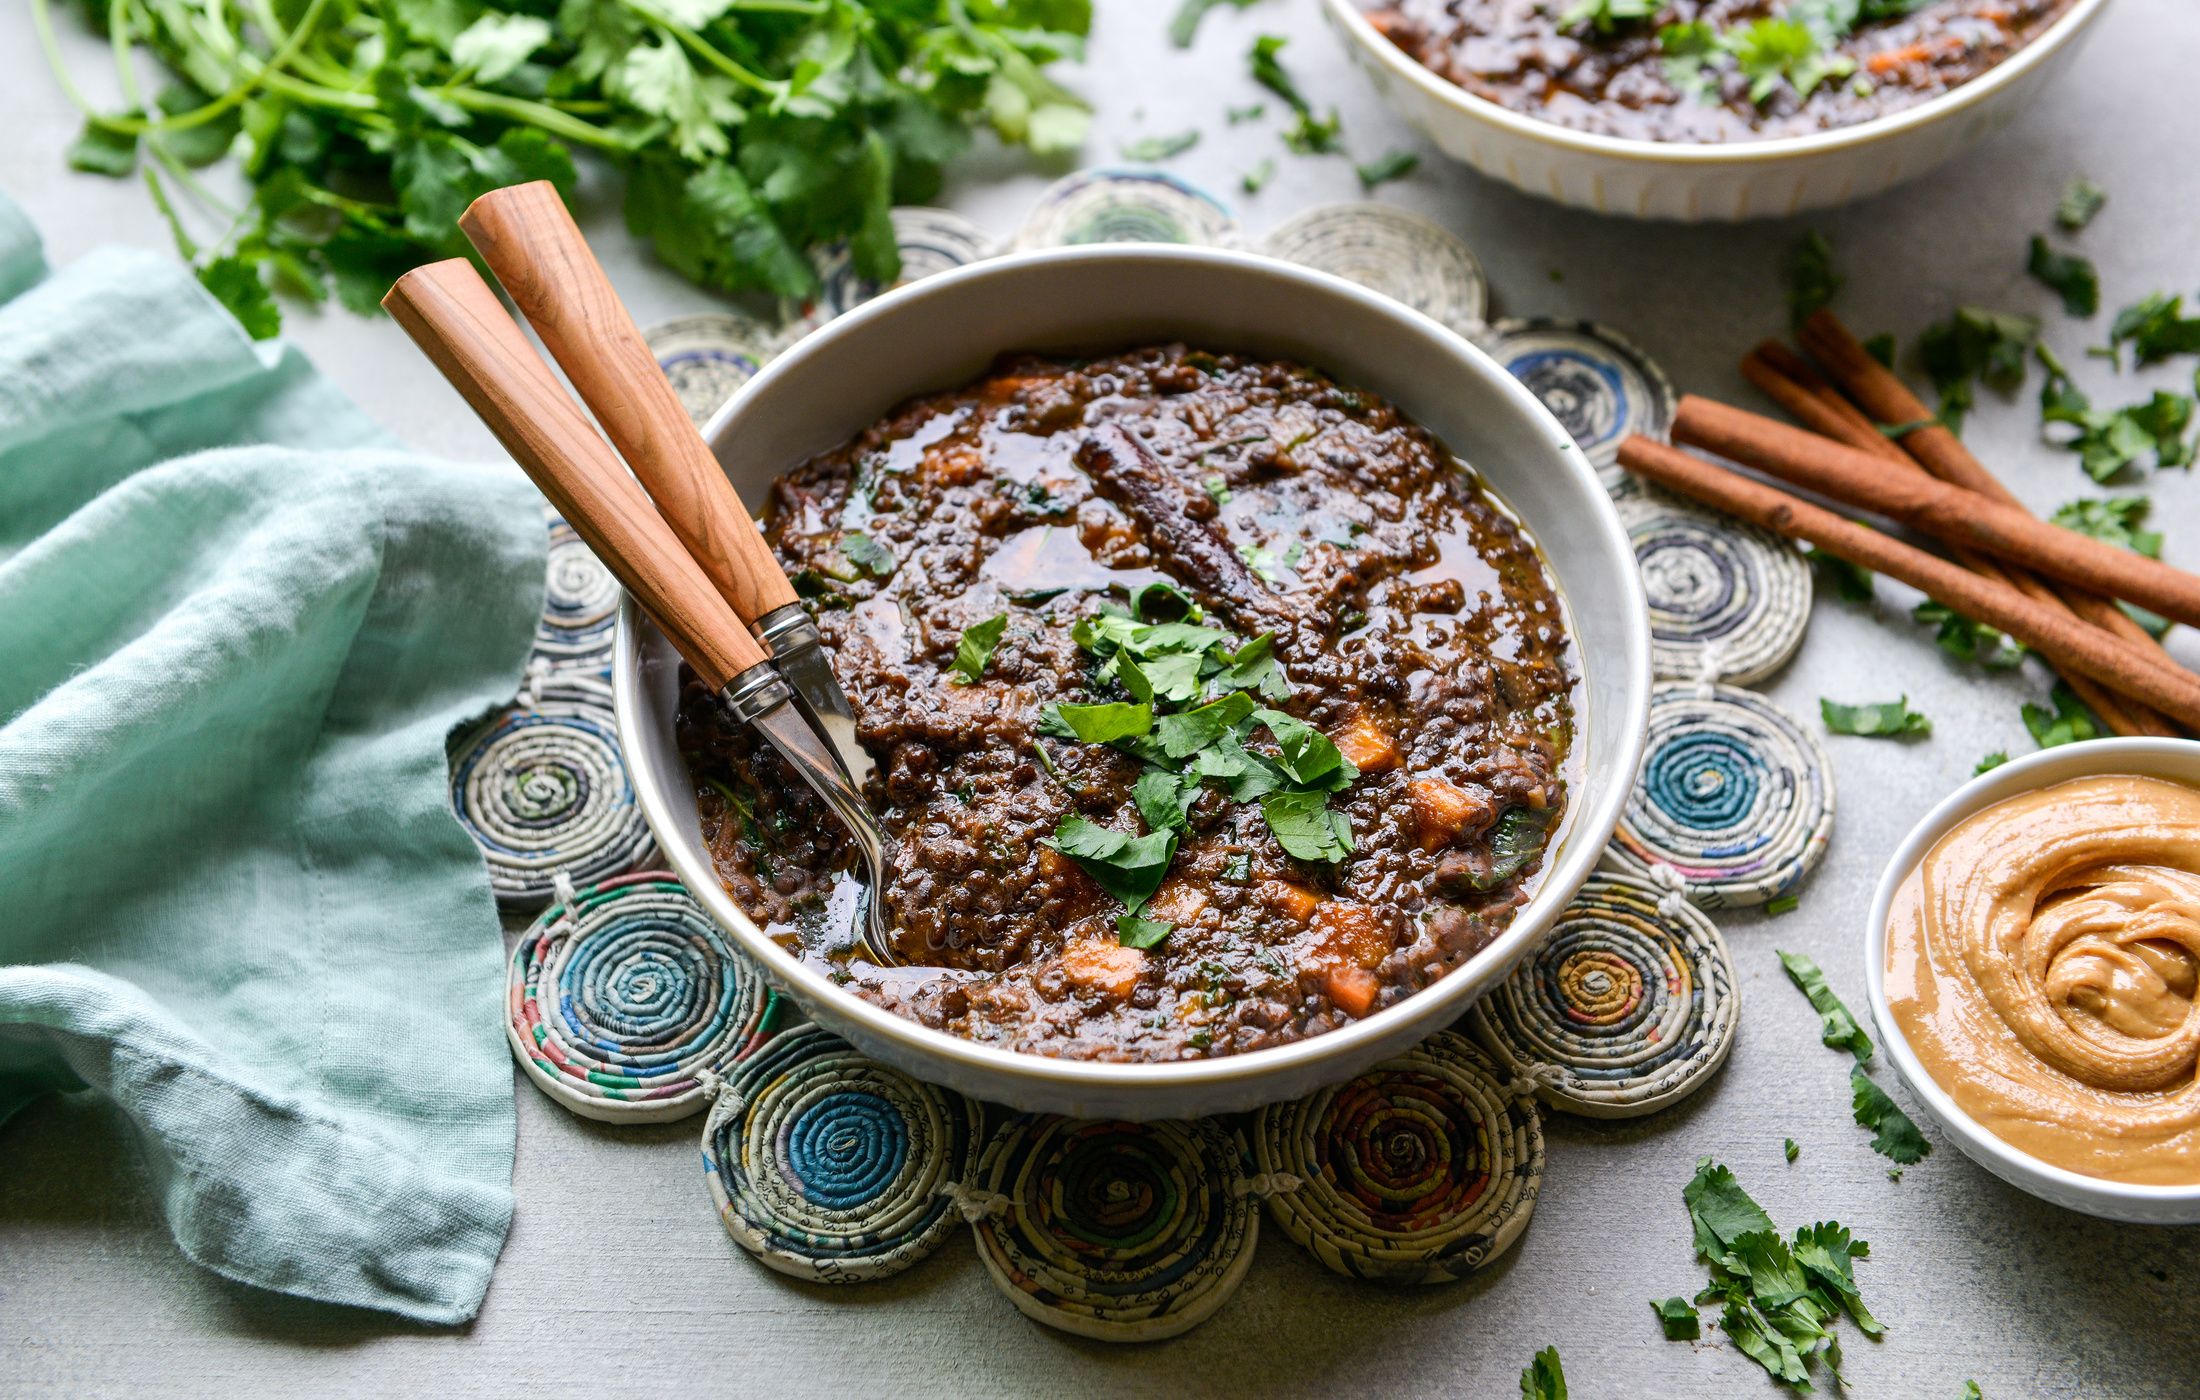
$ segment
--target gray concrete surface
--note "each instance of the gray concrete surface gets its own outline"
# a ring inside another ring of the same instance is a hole
[[[1644,1301],[1700,1286],[1679,1191],[1699,1153],[1722,1157],[1783,1225],[1838,1217],[1875,1246],[1859,1278],[1889,1333],[1879,1344],[1850,1336],[1847,1368],[1854,1394],[1953,1400],[1969,1377],[1991,1398],[2200,1396],[2200,1234],[2097,1224],[2003,1187],[1945,1146],[1895,1183],[1848,1118],[1845,1059],[1818,1046],[1813,1016],[1780,976],[1774,946],[1807,950],[1861,1007],[1861,920],[1880,865],[1911,822],[1993,748],[2029,749],[2017,706],[2047,690],[2037,671],[1990,677],[1956,668],[1907,617],[1911,596],[1883,583],[1876,617],[1823,599],[1804,651],[1769,690],[1815,726],[1816,698],[1911,699],[1937,726],[1921,744],[1829,738],[1841,801],[1831,852],[1793,914],[1723,916],[1745,995],[1740,1046],[1720,1079],[1687,1104],[1647,1120],[1609,1125],[1551,1116],[1549,1171],[1537,1217],[1511,1256],[1480,1281],[1398,1293],[1337,1279],[1272,1231],[1241,1294],[1205,1327],[1174,1343],[1117,1351],[1034,1327],[995,1294],[963,1240],[891,1283],[838,1292],[795,1285],[755,1265],[718,1228],[696,1168],[693,1124],[617,1132],[564,1114],[521,1081],[516,1224],[479,1321],[456,1332],[431,1331],[231,1286],[182,1262],[164,1232],[126,1125],[96,1103],[48,1101],[0,1130],[0,1393],[274,1396],[319,1393],[638,1395],[1307,1394],[1509,1396],[1534,1349],[1557,1344],[1577,1397],[1761,1396],[1773,1388],[1724,1341],[1665,1343]],[[2103,333],[2066,322],[2022,272],[2027,235],[2043,229],[2066,177],[2087,171],[2111,192],[2108,209],[2078,243],[2100,263],[2108,305],[2200,282],[2200,146],[2189,102],[2200,9],[2180,0],[2120,0],[2067,80],[2014,128],[1959,166],[1870,203],[1819,218],[1851,280],[1840,306],[1859,330],[1913,333],[1961,299],[2040,312],[2066,351]],[[1381,196],[1435,215],[1471,242],[1491,270],[1498,310],[1592,316],[1625,329],[1687,386],[1748,401],[1733,361],[1782,322],[1780,265],[1802,222],[1695,228],[1635,225],[1566,212],[1484,183],[1427,152],[1421,172]],[[1205,140],[1170,167],[1223,193],[1257,231],[1312,203],[1359,194],[1345,161],[1285,156],[1270,124],[1226,127],[1222,106],[1254,99],[1241,56],[1258,31],[1292,34],[1291,65],[1321,104],[1337,103],[1361,160],[1410,139],[1336,52],[1310,0],[1278,0],[1212,13],[1193,54],[1166,49],[1164,0],[1106,0],[1088,67],[1073,78],[1101,109],[1089,163],[1139,135],[1199,126]],[[101,241],[166,244],[139,187],[68,173],[62,156],[77,127],[16,10],[0,22],[0,184],[29,208],[58,260]],[[491,454],[491,441],[390,324],[292,312],[293,334],[328,374],[413,444],[453,454]],[[2034,507],[2049,508],[2088,489],[2072,458],[2039,445],[2029,398],[1986,405],[1970,437]],[[630,247],[600,181],[586,213],[643,320],[704,308],[709,300]],[[978,159],[957,173],[948,201],[1004,233],[1047,178],[1011,160]],[[2176,472],[2150,483],[2172,560],[2200,562],[2200,484]],[[2105,366],[2072,357],[2100,397],[2138,398],[2138,384],[2190,382],[2191,365],[2110,388]],[[1257,199],[1235,195],[1237,175],[1271,153],[1279,175]],[[70,50],[89,73],[102,51],[78,37]]]

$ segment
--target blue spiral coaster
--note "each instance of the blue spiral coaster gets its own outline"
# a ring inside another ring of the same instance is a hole
[[[1073,174],[1047,188],[1012,242],[1017,251],[1096,243],[1131,242],[1209,245],[1229,244],[1237,239],[1238,225],[1225,206],[1209,194],[1176,177],[1156,172],[1137,172],[1102,169]]]
[[[1627,478],[1615,462],[1619,442],[1631,432],[1661,439],[1667,435],[1676,407],[1676,391],[1663,371],[1625,337],[1596,323],[1545,318],[1499,320],[1490,329],[1488,347],[1493,357],[1537,396],[1575,440],[1610,490]]]
[[[1387,204],[1364,201],[1319,206],[1301,213],[1264,236],[1261,247],[1265,254],[1346,278],[1464,332],[1479,333],[1487,310],[1488,280],[1479,260],[1463,242],[1430,219]]]
[[[1679,680],[1712,679],[1747,685],[1780,669],[1797,650],[1807,629],[1813,594],[1809,565],[1794,545],[1757,527],[1703,509],[1656,488],[1644,488],[1617,502],[1642,576],[1650,612],[1653,669],[1661,678]]]
[[[621,592],[615,579],[567,523],[554,517],[550,524],[544,613],[535,630],[534,657],[550,670],[576,670],[600,673],[608,671]]]
[[[907,205],[891,210],[890,216],[902,262],[902,272],[896,283],[881,285],[856,276],[846,245],[838,245],[820,258],[818,268],[823,290],[812,315],[820,323],[849,310],[887,290],[990,256],[996,249],[995,239],[974,224],[949,210]]]
[[[1770,700],[1747,690],[1721,685],[1661,684],[1652,690],[1644,764],[1606,854],[1615,865],[1663,890],[1677,890],[1704,908],[1757,905],[1794,891],[1822,856],[1832,827],[1835,802],[1829,765],[1818,740]]]
[[[660,1122],[685,1117],[705,1107],[708,1077],[724,1074],[754,1046],[766,1020],[770,997],[754,964],[731,946],[674,875],[648,871],[604,882],[544,911],[519,940],[508,964],[507,1035],[518,1061],[534,1083],[578,1114],[608,1122]]]
[[[541,683],[533,703],[516,704],[492,715],[456,740],[451,753],[451,799],[456,816],[484,853],[497,902],[508,908],[535,909],[551,901],[561,875],[577,887],[594,884],[654,859],[655,845],[639,808],[619,748],[609,686],[591,675],[557,672]]]
[[[701,427],[786,344],[787,333],[750,317],[708,313],[651,326],[644,339],[692,420]]]
[[[972,1106],[956,1093],[924,1084],[867,1058],[821,1028],[806,1024],[765,1041],[721,1086],[703,1132],[702,1155],[708,1186],[725,1228],[736,1241],[778,1272],[815,1282],[854,1283],[896,1274],[931,1253],[959,1222],[955,1197],[970,1175],[975,1147]]]

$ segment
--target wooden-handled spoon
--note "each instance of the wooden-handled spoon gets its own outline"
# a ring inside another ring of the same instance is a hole
[[[819,645],[816,625],[690,417],[553,185],[540,181],[493,190],[474,201],[458,222],[713,585],[745,622],[751,623],[859,786],[873,764],[856,739],[853,712]]]
[[[865,864],[870,892],[862,938],[873,958],[885,966],[895,960],[881,896],[887,854],[884,833],[825,741],[793,703],[788,683],[550,371],[470,262],[454,259],[414,269],[400,278],[382,303],[627,590],[635,595],[734,719],[755,727],[849,826]]]

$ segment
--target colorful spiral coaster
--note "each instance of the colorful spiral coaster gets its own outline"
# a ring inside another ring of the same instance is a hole
[[[576,886],[593,884],[654,859],[655,846],[635,799],[616,736],[610,687],[594,676],[553,672],[532,704],[518,704],[492,715],[459,739],[452,751],[452,801],[455,814],[486,856],[492,888],[501,906],[535,909],[551,900],[561,873]]]
[[[722,1084],[703,1134],[703,1167],[722,1222],[734,1239],[778,1272],[816,1282],[853,1284],[898,1273],[930,1254],[958,1223],[955,1196],[970,1177],[975,1146],[972,1104],[953,1092],[921,1083],[866,1057],[821,1028],[805,1024],[766,1041]]]
[[[1760,680],[1781,668],[1797,649],[1807,627],[1812,599],[1811,571],[1798,549],[1767,531],[1702,509],[1661,490],[1645,489],[1622,498],[1618,504],[1636,555],[1649,603],[1654,670],[1662,679],[1718,679],[1741,685]]]
[[[649,328],[644,338],[693,421],[701,427],[783,346],[787,336],[760,321],[720,313],[682,318]]]
[[[1023,1115],[1003,1125],[980,1156],[973,1196],[978,1251],[995,1283],[1022,1312],[1040,1323],[1080,1335],[1115,1342],[1157,1340],[1181,1334],[1209,1317],[1233,1294],[1251,1264],[1259,1226],[1242,1178],[1243,1148],[1237,1134],[1213,1120],[1137,1124]]]
[[[1269,1211],[1284,1231],[1337,1273],[1389,1283],[1424,1284],[1464,1278],[1490,1263],[1518,1238],[1534,1208],[1545,1160],[1541,1123],[1526,1084],[1507,1085],[1473,1044],[1453,1032],[1440,1032],[1414,1049],[1338,1086],[1262,1110],[1253,1134],[1259,1173],[1279,1187],[1268,1195]]]
[[[554,517],[550,522],[545,607],[535,633],[534,656],[550,668],[601,672],[609,667],[621,591],[615,579],[567,523]]]
[[[1752,692],[1723,685],[1661,684],[1653,689],[1643,769],[1626,805],[1607,855],[1622,869],[1663,889],[1678,889],[1705,909],[1760,904],[1794,890],[1823,855],[1835,812],[1830,767],[1817,740],[1771,701]]]
[[[1599,876],[1588,881],[1542,944],[1470,1013],[1475,1034],[1508,1072],[1533,1078],[1542,1101],[1561,1110],[1594,1117],[1631,1117],[1654,1112],[1694,1092],[1723,1064],[1735,1040],[1739,998],[1726,944],[1709,918],[1683,900],[1662,901],[1658,888],[1629,877]]]
[[[1073,174],[1048,187],[1012,241],[1014,249],[1023,250],[1096,243],[1127,242],[1217,245],[1235,241],[1238,226],[1225,205],[1181,179],[1160,173],[1098,170]]]
[[[1265,236],[1261,249],[1268,255],[1341,276],[1422,312],[1451,327],[1470,331],[1481,326],[1487,309],[1488,280],[1478,260],[1464,243],[1430,219],[1392,206],[1371,202],[1349,202],[1316,207],[1291,219]]]
[[[674,875],[648,871],[603,882],[545,910],[517,943],[508,967],[507,1036],[522,1067],[541,1088],[578,1114],[609,1122],[660,1122],[685,1117],[704,1108],[706,1075],[723,1075],[754,1043],[766,1016],[768,995],[758,970],[728,943]]]
[[[1676,392],[1664,372],[1628,340],[1609,329],[1589,322],[1531,318],[1502,320],[1490,327],[1490,354],[1539,398],[1571,435],[1610,487],[1626,477],[1616,463],[1618,443],[1631,432],[1662,439],[1668,432],[1676,406]]]
[[[819,322],[843,313],[887,290],[991,255],[997,246],[991,236],[968,220],[947,210],[913,206],[893,208],[890,215],[902,260],[901,278],[891,284],[875,283],[856,276],[846,245],[837,246],[821,257],[818,271],[824,287],[814,315]]]

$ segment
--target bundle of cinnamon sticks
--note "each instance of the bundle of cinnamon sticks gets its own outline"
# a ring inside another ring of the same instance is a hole
[[[1798,337],[1816,366],[1780,342],[1765,342],[1743,359],[1742,372],[1798,422],[1798,427],[1692,394],[1680,400],[1672,440],[1730,459],[1846,506],[1875,514],[1948,543],[1952,562],[1743,474],[1639,434],[1621,443],[1618,461],[1629,470],[1685,496],[1900,581],[1970,619],[1999,629],[2044,657],[2108,726],[2120,735],[2173,735],[2200,728],[2200,677],[2176,663],[2114,600],[2125,600],[2187,625],[2200,625],[2200,576],[2037,519],[1833,314],[1821,309],[1805,322]]]

